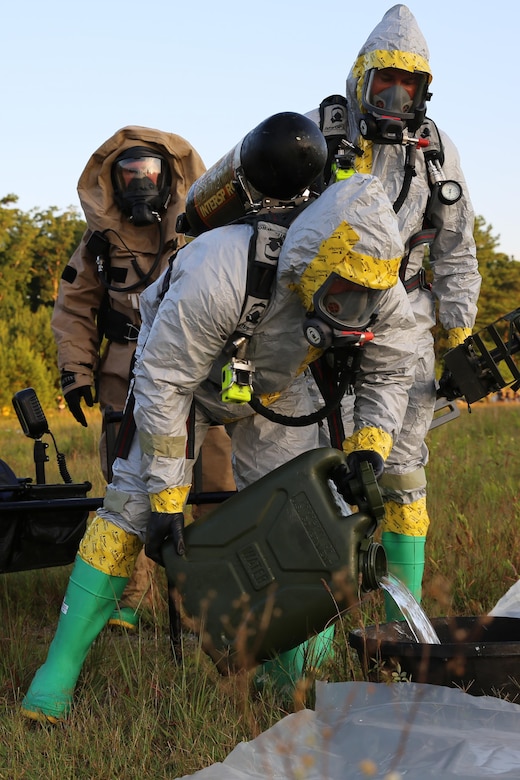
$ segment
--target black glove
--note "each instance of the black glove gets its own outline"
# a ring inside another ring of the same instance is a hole
[[[89,407],[93,407],[93,399],[91,389],[88,384],[77,387],[73,387],[78,381],[75,373],[71,371],[62,370],[60,380],[65,399],[70,411],[76,420],[84,427],[88,427],[87,422],[81,407],[81,400],[82,398]]]
[[[450,401],[460,397],[463,395],[456,386],[455,386],[451,372],[445,367],[438,384],[437,394],[437,398],[445,398]]]
[[[150,558],[161,565],[164,565],[161,552],[162,546],[167,539],[172,538],[174,542],[177,554],[180,556],[184,555],[185,547],[183,534],[184,526],[184,516],[183,512],[171,513],[152,512],[148,523],[146,536],[145,549],[145,554]]]
[[[342,465],[337,468],[333,475],[333,479],[336,484],[339,491],[349,504],[356,504],[360,494],[356,495],[355,488],[362,485],[361,470],[361,464],[367,462],[371,464],[373,469],[375,478],[379,479],[382,475],[384,471],[384,461],[380,454],[372,450],[359,450],[351,453],[347,456],[346,465]]]

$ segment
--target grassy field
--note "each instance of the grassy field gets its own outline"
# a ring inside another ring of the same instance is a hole
[[[183,662],[176,665],[169,646],[166,598],[153,619],[143,622],[135,635],[105,628],[89,654],[79,681],[74,710],[67,724],[54,727],[29,723],[19,714],[19,705],[37,667],[43,662],[54,631],[70,570],[69,566],[0,575],[0,780],[62,780],[86,778],[133,780],[139,778],[178,778],[224,758],[239,741],[251,739],[303,703],[312,706],[312,691],[305,700],[282,704],[270,689],[254,695],[246,677],[222,678],[193,640],[184,648]],[[516,448],[520,426],[520,403],[481,404],[430,434],[429,503],[432,525],[428,539],[423,606],[430,617],[445,615],[478,615],[486,613],[520,575],[520,534],[518,492],[520,466]],[[89,428],[83,429],[65,412],[48,415],[51,428],[74,481],[93,483],[92,496],[102,495],[103,484],[96,456],[100,422],[95,412],[89,415]],[[342,620],[335,660],[322,674],[332,681],[362,679],[357,659],[343,638],[351,626],[384,620],[382,593],[374,592]],[[1,456],[19,476],[34,476],[33,442],[22,434],[15,415],[0,419]],[[47,482],[61,482],[50,442],[46,470]]]

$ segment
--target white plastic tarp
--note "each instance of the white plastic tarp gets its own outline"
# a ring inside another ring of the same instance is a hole
[[[509,589],[499,600],[489,614],[495,616],[518,618],[520,618],[520,580],[512,585]]]
[[[199,780],[351,780],[371,778],[378,780],[427,780],[476,779],[494,777],[520,779],[520,705],[487,696],[476,697],[457,689],[425,684],[406,683],[378,684],[365,682],[317,683],[316,689],[316,707],[287,716],[269,730],[250,742],[239,744],[222,763],[217,763],[190,776]]]

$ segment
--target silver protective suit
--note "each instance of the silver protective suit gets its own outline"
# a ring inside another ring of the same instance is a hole
[[[274,423],[253,412],[250,406],[224,404],[220,399],[219,378],[222,348],[236,329],[245,299],[251,225],[238,223],[204,233],[178,253],[167,292],[159,303],[160,279],[141,296],[142,327],[138,346],[134,385],[136,431],[129,459],[115,461],[113,480],[99,515],[143,538],[151,507],[148,495],[189,483],[192,461],[186,460],[186,423],[193,399],[197,402],[195,454],[210,419],[226,423],[232,439],[234,470],[238,489],[243,488],[294,457],[318,445],[318,426],[291,427]],[[278,264],[276,286],[266,314],[252,335],[248,357],[255,365],[253,387],[274,412],[294,416],[311,413],[313,405],[304,371],[312,350],[304,337],[303,324],[306,312],[299,289],[302,276],[326,239],[339,227],[348,226],[356,240],[356,257],[377,265],[379,258],[401,258],[403,248],[393,210],[375,177],[356,175],[329,188],[297,217],[288,230]],[[399,282],[384,291],[372,341],[364,349],[354,411],[356,429],[375,426],[393,439],[397,436],[403,420],[415,368],[416,352],[415,323],[404,288]]]
[[[475,321],[481,281],[473,236],[474,214],[456,147],[448,136],[439,130],[445,156],[443,168],[446,179],[452,179],[462,184],[463,196],[456,204],[448,206],[438,203],[430,218],[438,233],[430,247],[431,289],[419,286],[408,294],[418,328],[418,360],[415,381],[410,391],[408,407],[401,433],[386,463],[385,477],[382,484],[389,498],[402,504],[409,504],[426,497],[426,481],[423,470],[428,460],[428,451],[424,441],[432,419],[436,400],[434,343],[431,329],[436,323],[436,304],[438,308],[438,320],[447,331],[461,341],[470,333]],[[404,5],[396,5],[390,9],[366,40],[347,79],[348,126],[350,140],[359,145],[364,154],[355,161],[356,170],[377,176],[393,205],[400,194],[405,173],[406,146],[399,144],[379,144],[363,139],[359,132],[359,121],[363,114],[361,91],[366,72],[363,68],[377,60],[384,67],[403,67],[404,62],[424,62],[428,68],[429,50],[412,12]],[[412,177],[409,191],[397,215],[400,233],[405,245],[405,257],[409,254],[406,267],[405,280],[413,279],[424,263],[424,245],[418,245],[409,253],[410,239],[422,228],[430,191],[423,150],[419,148],[416,155],[416,175]],[[344,413],[347,431],[349,426],[349,402],[347,398]],[[391,475],[415,475],[408,479],[392,479]],[[316,110],[309,114],[318,122],[320,113]]]

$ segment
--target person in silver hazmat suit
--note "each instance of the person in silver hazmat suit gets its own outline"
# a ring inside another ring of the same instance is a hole
[[[57,630],[43,666],[38,670],[22,703],[22,713],[33,719],[54,722],[65,718],[72,705],[74,688],[88,650],[111,613],[114,599],[123,589],[141,545],[155,561],[160,561],[163,541],[172,537],[179,555],[183,553],[183,511],[190,487],[192,460],[186,460],[186,423],[195,399],[195,457],[211,420],[225,421],[231,437],[236,485],[240,490],[300,454],[318,446],[318,426],[294,427],[279,425],[254,412],[249,405],[223,403],[221,393],[222,348],[235,333],[242,317],[247,288],[248,255],[253,231],[252,224],[238,222],[203,233],[177,253],[166,294],[160,297],[161,279],[142,295],[142,323],[133,386],[134,414],[137,430],[127,459],[117,458],[106,498],[82,540],[63,603]],[[274,289],[267,310],[250,339],[247,359],[254,365],[253,390],[273,411],[292,416],[311,413],[314,405],[303,369],[317,354],[304,335],[305,316],[313,311],[337,330],[349,325],[349,312],[357,311],[357,319],[373,337],[364,347],[357,384],[354,433],[343,443],[352,473],[360,462],[370,457],[379,476],[402,424],[416,362],[416,325],[404,288],[397,278],[403,247],[394,213],[378,180],[372,176],[356,175],[331,187],[299,213],[288,229],[267,220],[277,205],[272,199],[258,215],[257,252],[271,255],[276,244],[280,249]]]
[[[418,360],[415,379],[409,393],[408,406],[402,429],[386,461],[384,474],[379,483],[386,503],[382,538],[391,572],[397,576],[420,602],[421,598],[428,525],[426,465],[429,459],[425,438],[433,418],[436,401],[435,358],[432,331],[437,319],[447,332],[447,348],[455,347],[470,335],[475,321],[481,281],[473,236],[474,214],[456,147],[448,135],[426,116],[426,104],[430,97],[431,72],[428,46],[414,16],[406,5],[398,4],[388,10],[362,46],[346,81],[346,100],[333,96],[323,102],[320,109],[309,113],[329,139],[339,138],[343,125],[349,146],[343,145],[336,160],[331,153],[330,182],[353,171],[377,175],[394,208],[405,249],[400,275],[405,285],[418,328]],[[346,396],[343,406],[344,429],[348,433],[352,424],[352,399]],[[402,615],[393,600],[385,594],[387,619],[402,619]],[[424,265],[428,258],[432,283],[427,283]]]

